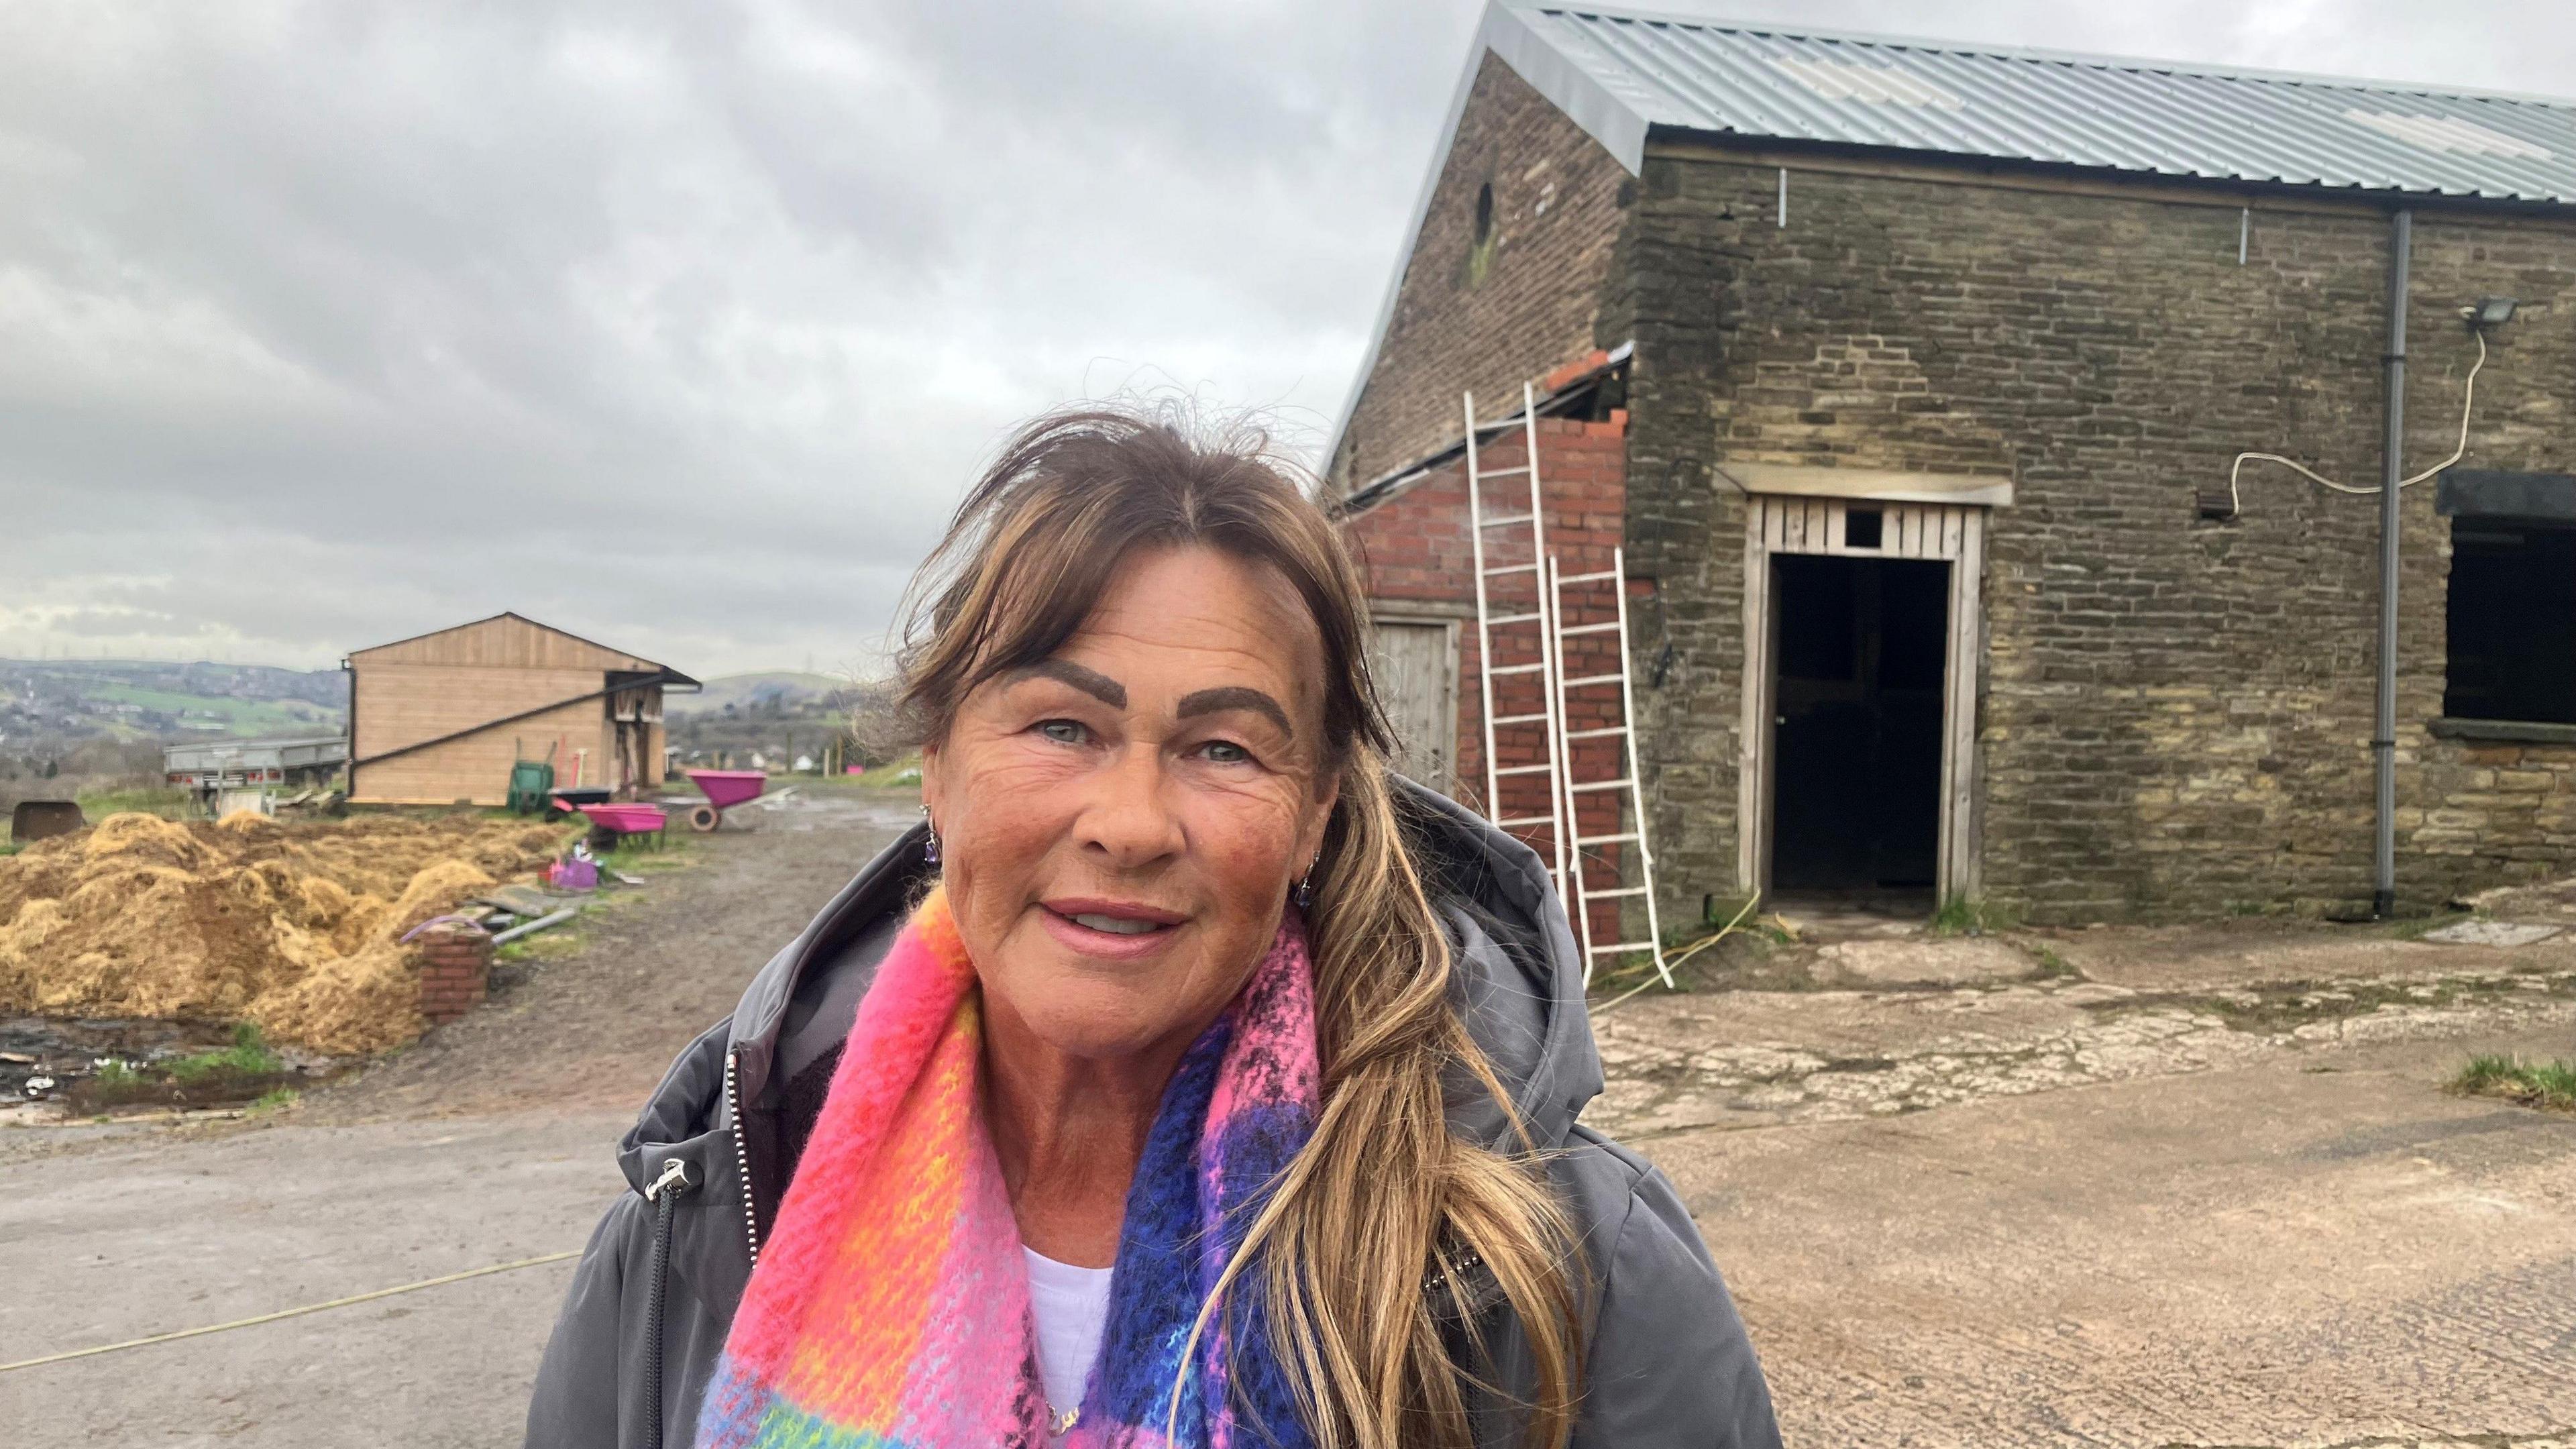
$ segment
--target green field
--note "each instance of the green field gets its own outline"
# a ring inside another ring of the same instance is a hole
[[[190,807],[192,795],[184,788],[147,784],[82,790],[76,798],[86,820],[93,824],[112,814],[130,812],[154,814],[173,819],[185,818]]]
[[[247,700],[164,691],[119,683],[100,683],[85,691],[90,699],[108,704],[127,704],[181,718],[186,726],[221,724],[221,734],[231,736],[259,736],[296,733],[302,731],[330,732],[341,728],[341,712],[299,700]],[[119,738],[136,739],[153,736],[156,732],[122,719],[108,722],[107,728]],[[213,737],[219,732],[210,729],[185,731]]]

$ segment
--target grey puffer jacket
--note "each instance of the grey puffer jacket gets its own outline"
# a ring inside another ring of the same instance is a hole
[[[735,1012],[682,1052],[619,1149],[630,1187],[594,1231],[543,1359],[527,1419],[529,1449],[657,1449],[690,1443],[702,1393],[873,969],[898,927],[923,860],[918,826],[870,863],[752,982]],[[1409,785],[1402,789],[1412,846],[1456,949],[1464,1014],[1547,1160],[1596,1276],[1586,1312],[1579,1447],[1772,1449],[1779,1441],[1763,1374],[1718,1272],[1672,1184],[1650,1164],[1576,1120],[1604,1083],[1584,1004],[1577,948],[1544,869],[1528,849],[1443,797]],[[1478,1316],[1505,1383],[1528,1382],[1527,1348],[1493,1284],[1470,1269],[1451,1302]],[[1517,1144],[1501,1108],[1482,1093],[1459,1093],[1452,1130],[1500,1149]],[[1511,1444],[1513,1416],[1497,1401],[1477,1405],[1479,1444]]]

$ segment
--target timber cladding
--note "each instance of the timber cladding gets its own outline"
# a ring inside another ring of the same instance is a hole
[[[353,757],[363,761],[407,745],[415,745],[512,715],[551,707],[578,697],[595,695],[603,687],[601,670],[370,663],[354,664],[353,697],[356,709]],[[594,722],[604,721],[605,714],[594,697],[587,712]],[[596,748],[596,740],[584,739],[582,746]]]
[[[558,785],[602,785],[627,793],[662,782],[662,687],[695,682],[642,658],[509,614],[350,654],[352,713],[352,799],[361,803],[504,804],[512,765],[517,758],[552,759]]]

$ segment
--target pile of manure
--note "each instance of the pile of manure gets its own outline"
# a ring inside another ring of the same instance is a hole
[[[475,816],[380,816],[288,824],[245,812],[214,823],[180,823],[141,813],[121,813],[83,833],[46,840],[0,862],[0,1014],[241,1020],[253,1023],[271,1040],[333,1055],[378,1051],[410,1041],[423,1029],[402,933],[498,883],[539,872],[568,836],[563,827]]]

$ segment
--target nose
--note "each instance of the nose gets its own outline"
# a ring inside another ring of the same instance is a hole
[[[1120,871],[1135,871],[1178,855],[1185,845],[1180,820],[1166,799],[1162,752],[1156,748],[1129,746],[1108,767],[1092,773],[1090,796],[1075,825],[1084,851],[1105,857],[1105,863]]]

